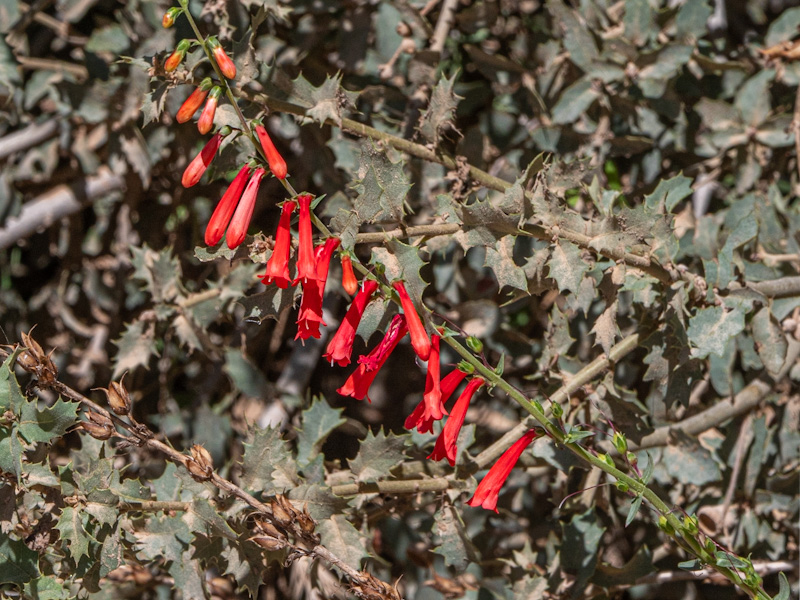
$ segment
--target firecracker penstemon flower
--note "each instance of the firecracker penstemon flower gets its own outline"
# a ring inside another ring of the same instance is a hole
[[[197,184],[200,180],[211,162],[215,156],[222,140],[222,135],[218,132],[207,142],[201,151],[190,163],[184,171],[181,182],[184,187],[188,188]]]
[[[232,218],[226,234],[226,243],[230,249],[234,249],[240,245],[245,239],[254,208],[261,180],[266,172],[263,168],[257,168],[252,174],[237,206]]]
[[[359,365],[337,392],[344,396],[350,396],[358,400],[363,400],[365,396],[369,402],[368,390],[383,365],[400,340],[408,331],[405,317],[399,314],[394,316],[388,328],[382,341],[367,355],[359,358]]]
[[[403,281],[397,281],[392,284],[399,296],[403,310],[407,320],[412,346],[417,355],[422,361],[427,361],[429,357],[431,349],[431,343],[423,324],[406,289]]]
[[[446,457],[451,466],[455,466],[457,454],[457,440],[471,400],[474,394],[485,382],[481,377],[475,377],[468,382],[467,386],[459,397],[452,409],[442,431],[437,439],[434,449],[428,458],[439,461]]]
[[[352,296],[358,291],[358,283],[353,268],[351,259],[349,255],[345,253],[341,254],[342,278],[342,286],[347,293]]]
[[[502,454],[479,484],[474,494],[466,503],[471,506],[480,506],[488,510],[499,512],[496,507],[501,489],[523,452],[537,436],[535,430],[528,430],[524,435]]]
[[[365,280],[361,288],[351,304],[336,333],[330,341],[323,357],[333,365],[334,363],[342,367],[350,365],[353,344],[355,339],[357,329],[366,307],[378,286],[377,282],[373,280]]]
[[[419,433],[427,433],[432,432],[434,420],[427,411],[426,399],[424,398],[407,418],[404,425],[406,429],[417,429]],[[444,406],[456,389],[466,377],[468,373],[458,368],[456,368],[440,381],[441,400],[442,411],[447,414]]]
[[[298,237],[299,241],[297,260],[297,277],[294,284],[301,282],[305,283],[308,279],[312,279],[316,278],[316,267],[314,257],[313,237],[310,214],[311,210],[310,206],[312,201],[312,196],[308,194],[300,194],[297,198],[299,209]]]
[[[284,202],[278,227],[275,237],[275,242],[272,254],[267,264],[267,269],[261,281],[265,284],[273,284],[282,289],[287,289],[292,282],[289,270],[289,262],[291,251],[291,235],[290,226],[291,216],[296,206],[293,200]]]
[[[205,243],[209,246],[215,246],[222,238],[229,224],[247,183],[251,170],[249,165],[244,165],[229,186],[219,202],[207,226],[205,233]]]
[[[295,339],[320,338],[319,327],[326,325],[323,319],[323,311],[322,306],[325,286],[329,270],[329,266],[333,251],[337,248],[340,242],[339,238],[331,237],[318,247],[315,253],[316,269],[316,278],[307,280],[303,285],[303,291],[297,324],[298,328]]]

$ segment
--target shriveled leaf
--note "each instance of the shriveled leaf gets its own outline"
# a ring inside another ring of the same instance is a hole
[[[455,74],[450,78],[442,77],[433,89],[428,107],[421,115],[418,128],[423,137],[435,146],[439,144],[441,132],[446,128],[455,126],[453,120],[459,97],[454,94],[453,89],[455,78]]]
[[[578,292],[582,280],[588,269],[588,265],[582,260],[580,248],[570,242],[561,240],[553,247],[552,254],[550,259],[547,264],[549,271],[549,277],[555,280],[560,291],[571,291],[574,293]]]

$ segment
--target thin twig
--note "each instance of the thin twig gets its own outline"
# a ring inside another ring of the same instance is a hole
[[[447,37],[455,17],[455,10],[458,4],[458,0],[444,0],[431,41],[430,48],[433,52],[440,53],[443,51]]]

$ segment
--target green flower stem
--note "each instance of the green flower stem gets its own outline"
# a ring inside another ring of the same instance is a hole
[[[645,484],[610,465],[578,444],[565,441],[566,437],[558,425],[549,420],[540,404],[532,402],[521,392],[484,364],[453,337],[444,337],[444,341],[465,360],[474,366],[476,373],[493,385],[501,389],[529,412],[538,424],[545,429],[554,442],[567,448],[583,460],[602,470],[624,484],[637,495],[643,496],[672,527],[674,532],[671,536],[679,545],[724,576],[738,587],[748,591],[752,596],[761,600],[769,600],[769,596],[760,589],[748,586],[735,570],[716,565],[716,558],[704,548],[698,537],[687,532],[683,524],[661,498]],[[639,341],[628,338],[626,346]]]

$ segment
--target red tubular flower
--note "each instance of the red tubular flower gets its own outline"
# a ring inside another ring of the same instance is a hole
[[[208,133],[212,129],[218,101],[222,91],[219,86],[215,86],[210,92],[207,100],[197,124],[199,132],[204,135]]]
[[[352,266],[352,262],[350,256],[346,254],[342,254],[341,258],[342,272],[342,285],[346,292],[351,296],[358,291],[358,283]]]
[[[295,209],[296,203],[290,200],[283,204],[281,215],[275,239],[275,243],[272,254],[267,264],[267,269],[261,281],[265,284],[269,284],[273,283],[282,289],[286,289],[291,282],[288,264],[290,259],[291,241],[290,222],[292,213]]]
[[[424,398],[407,418],[404,425],[406,429],[412,429],[417,428],[419,433],[427,433],[432,432],[433,428],[434,419],[424,418],[426,410],[426,403]],[[444,406],[450,397],[467,375],[467,373],[456,368],[441,380],[440,386],[441,394],[441,405],[443,413],[448,414]]]
[[[181,40],[178,44],[173,52],[166,60],[164,64],[164,68],[166,72],[172,72],[178,67],[183,60],[190,46],[190,40]],[[168,18],[166,13],[162,24]]]
[[[509,475],[522,453],[536,437],[536,431],[530,429],[510,447],[494,464],[478,486],[474,494],[466,503],[471,506],[480,506],[488,510],[492,510],[497,513],[497,505],[499,493]]]
[[[234,79],[236,76],[236,68],[233,62],[224,50],[217,39],[211,36],[208,41],[213,56],[220,70],[225,77],[229,79]]]
[[[451,466],[455,466],[457,453],[457,439],[464,421],[466,413],[473,395],[485,382],[479,376],[471,379],[453,407],[449,416],[441,433],[437,439],[433,452],[427,457],[438,461],[446,457]]]
[[[322,307],[324,292],[329,266],[333,251],[337,248],[340,242],[339,238],[329,237],[325,243],[318,246],[315,254],[317,273],[317,278],[308,280],[303,286],[303,293],[297,322],[298,328],[295,339],[300,339],[304,340],[310,337],[319,338],[320,334],[319,329],[320,325],[325,326],[326,324],[323,320]]]
[[[209,246],[215,246],[222,238],[241,197],[250,174],[250,166],[244,165],[227,189],[225,193],[219,202],[207,226],[205,233],[205,243]]]
[[[265,173],[264,168],[257,168],[250,178],[246,188],[243,193],[234,213],[226,234],[226,243],[230,249],[234,249],[240,245],[244,240],[251,220],[261,180]]]
[[[198,183],[204,173],[216,154],[222,140],[221,134],[217,133],[207,142],[201,151],[190,163],[185,170],[182,179],[182,185],[187,188],[191,187]]]
[[[405,317],[401,315],[395,315],[382,341],[365,357],[360,357],[358,367],[337,391],[339,394],[361,400],[365,397],[371,402],[368,396],[368,390],[383,365],[400,340],[408,331]]]
[[[432,432],[433,421],[440,420],[444,415],[448,414],[444,407],[440,378],[440,338],[439,334],[433,334],[431,352],[429,357],[425,388],[423,399],[407,419],[404,426],[408,429],[417,428],[420,433]]]
[[[210,90],[213,86],[211,78],[205,78],[201,83],[190,95],[182,105],[176,115],[176,119],[178,123],[184,123],[190,120],[205,100]]]
[[[311,212],[310,206],[312,201],[312,196],[308,194],[300,194],[297,198],[300,210],[298,230],[299,244],[297,262],[298,275],[294,283],[301,281],[305,283],[310,279],[316,279],[316,267],[314,259],[313,236],[310,216]]]
[[[429,357],[431,349],[431,342],[416,310],[405,288],[403,281],[397,281],[392,284],[400,298],[402,307],[408,323],[412,346],[421,360],[427,361]]]
[[[284,179],[287,175],[287,166],[285,161],[276,148],[263,125],[256,125],[255,129],[260,141],[271,171],[279,179]]]
[[[373,280],[365,280],[363,285],[351,304],[336,333],[330,341],[323,357],[333,365],[335,363],[342,367],[349,365],[351,361],[352,348],[358,326],[364,311],[372,295],[378,287],[378,283]]]

